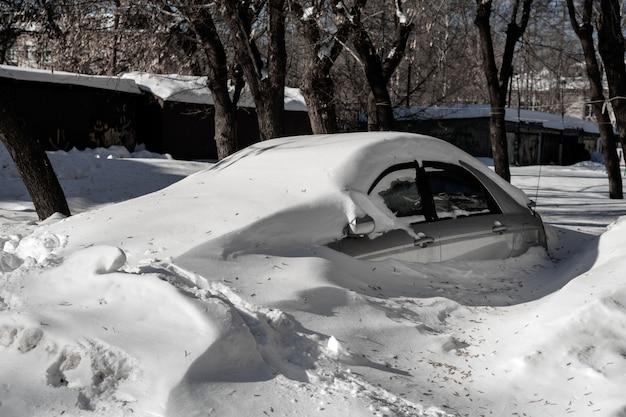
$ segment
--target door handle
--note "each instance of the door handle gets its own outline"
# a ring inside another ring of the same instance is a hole
[[[507,227],[498,221],[497,220],[494,224],[494,225],[492,228],[492,232],[500,234],[505,232],[508,230]]]
[[[426,247],[434,243],[435,239],[431,236],[427,236],[423,233],[418,233],[418,239],[414,239],[414,246],[418,246],[422,248]]]

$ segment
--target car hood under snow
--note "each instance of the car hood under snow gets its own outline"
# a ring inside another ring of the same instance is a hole
[[[439,139],[406,133],[379,132],[291,137],[276,139],[255,144],[161,191],[74,217],[88,220],[92,226],[85,230],[83,222],[70,218],[49,227],[49,231],[59,236],[71,236],[64,251],[70,252],[92,244],[114,245],[123,248],[131,262],[151,258],[175,257],[194,248],[205,247],[207,251],[220,251],[222,255],[245,251],[262,251],[277,247],[323,244],[341,237],[345,225],[352,219],[375,210],[365,197],[368,187],[386,167],[403,162],[433,160],[455,163],[462,161],[483,173],[508,192],[521,206],[530,202],[524,193],[503,180],[482,164],[464,152]],[[388,221],[377,221],[377,233],[399,226]],[[152,249],[146,252],[145,243]]]

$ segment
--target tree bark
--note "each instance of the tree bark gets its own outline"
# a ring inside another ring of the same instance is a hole
[[[214,103],[214,126],[215,130],[214,137],[216,145],[218,159],[220,160],[237,151],[238,145],[237,139],[236,100],[231,99],[228,87],[229,72],[227,58],[224,47],[214,23],[210,10],[204,6],[204,0],[192,0],[189,7],[185,8],[184,11],[190,24],[195,32],[202,49],[206,56],[207,85],[212,94]]]
[[[305,12],[300,2],[293,0],[290,3],[292,13],[297,23],[298,30],[305,41],[305,71],[301,86],[303,94],[307,103],[309,117],[313,133],[318,134],[336,133],[338,129],[335,102],[335,85],[331,75],[331,70],[335,61],[343,49],[343,45],[349,33],[348,25],[339,25],[334,34],[326,33],[318,23],[318,19],[325,17],[326,4],[324,0],[314,4],[313,9]],[[328,41],[323,38],[330,38]]]
[[[511,20],[507,26],[505,45],[499,72],[496,62],[490,23],[492,0],[476,0],[477,10],[475,24],[478,29],[483,67],[488,87],[491,108],[490,123],[490,139],[496,173],[506,180],[510,182],[510,173],[506,132],[505,107],[509,83],[513,73],[513,60],[516,44],[522,36],[526,28],[529,18],[532,0],[523,0],[522,7],[522,15],[520,23],[517,22],[517,16],[521,0],[515,0],[512,13]]]
[[[109,70],[109,75],[117,75],[118,57],[118,51],[120,39],[119,31],[120,21],[120,10],[121,5],[120,0],[114,0],[115,9],[114,13],[113,32],[113,40]]]
[[[374,84],[370,84],[371,91],[368,95],[368,131],[388,131],[393,129],[394,123],[394,119],[390,96],[386,85]]]
[[[1,91],[0,102],[0,139],[9,152],[30,195],[39,218],[42,220],[57,212],[67,216],[71,214],[63,191],[49,160],[43,148],[38,141],[28,133],[27,126],[12,110],[14,98],[10,91]]]
[[[371,90],[368,96],[368,131],[391,130],[394,124],[394,119],[391,99],[387,85],[404,56],[408,39],[414,25],[404,14],[401,7],[401,0],[393,0],[397,11],[394,15],[395,29],[394,41],[391,51],[384,60],[380,56],[361,20],[361,13],[366,4],[366,0],[358,0],[350,12],[343,7],[336,9],[343,13],[346,20],[352,28],[352,43],[363,65],[366,77]]]
[[[600,12],[597,19],[598,37],[598,50],[603,62],[608,85],[610,100],[616,120],[619,137],[622,147],[626,149],[626,66],[624,62],[624,37],[622,33],[621,22],[621,10],[619,0],[600,0]]]
[[[234,38],[234,46],[236,55],[255,103],[261,139],[265,140],[282,136],[284,129],[284,93],[286,69],[285,20],[284,0],[268,0],[266,9],[268,16],[268,31],[267,61],[263,60],[255,39],[251,37],[252,27],[252,13],[258,12],[250,0],[235,1],[229,0],[220,0],[223,16]]]
[[[325,74],[326,66],[321,67],[312,62],[309,62],[305,71],[302,87],[302,91],[307,103],[309,118],[312,130],[314,134],[323,134],[336,133],[338,130],[336,110],[334,101],[335,99],[335,87],[334,82],[329,73]]]
[[[611,199],[623,199],[623,188],[620,167],[616,147],[616,140],[607,110],[604,106],[605,98],[603,93],[602,76],[597,58],[593,37],[592,15],[593,11],[593,0],[585,0],[583,4],[582,21],[579,25],[573,0],[566,0],[571,24],[581,43],[585,59],[587,76],[590,84],[590,95],[593,113],[599,128],[600,136],[603,146],[603,156],[609,182],[609,195]]]

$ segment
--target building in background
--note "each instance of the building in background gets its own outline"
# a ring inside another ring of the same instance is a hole
[[[507,107],[505,116],[507,131],[509,158],[512,164],[523,165],[548,164],[567,165],[590,159],[591,155],[596,152],[599,133],[597,125],[593,122],[570,116]],[[490,106],[486,104],[399,108],[394,109],[397,130],[431,135],[445,140],[459,147],[475,157],[492,157],[489,133]]]
[[[18,91],[19,100],[15,105],[18,112],[27,122],[36,138],[49,150],[68,150],[74,147],[79,149],[120,145],[132,149],[139,144],[144,144],[148,150],[161,153],[168,153],[179,159],[217,159],[217,152],[214,140],[214,111],[212,97],[206,85],[206,78],[189,76],[130,73],[119,76],[96,76],[9,66],[0,66],[0,86]],[[311,132],[306,105],[298,89],[285,88],[285,128],[288,135],[306,134]],[[241,147],[254,143],[259,137],[257,121],[254,104],[245,90],[239,103],[238,118],[238,139]]]

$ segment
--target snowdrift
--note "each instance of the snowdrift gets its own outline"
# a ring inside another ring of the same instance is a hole
[[[260,415],[449,416],[464,415],[623,416],[626,411],[623,389],[626,382],[626,294],[624,287],[626,220],[620,220],[599,238],[566,229],[552,230],[550,257],[540,247],[507,261],[416,264],[358,261],[319,245],[358,212],[355,198],[371,180],[355,174],[376,158],[418,157],[401,146],[398,155],[387,151],[385,141],[359,142],[348,136],[322,158],[298,159],[293,149],[321,144],[286,140],[261,144],[156,193],[82,213],[65,220],[30,226],[33,234],[0,234],[0,415],[20,417],[59,414],[75,416],[256,416]],[[109,159],[91,157],[84,164],[103,164],[83,181],[97,182]],[[145,189],[152,176],[129,170],[138,189]],[[124,161],[149,173],[153,163]],[[81,159],[69,154],[67,164]]]

